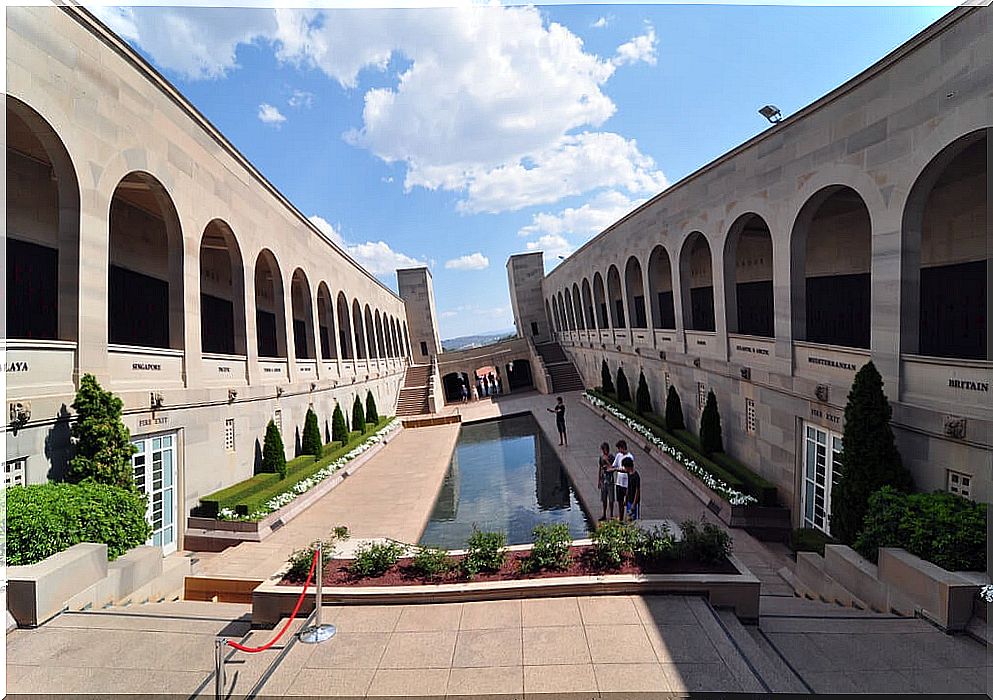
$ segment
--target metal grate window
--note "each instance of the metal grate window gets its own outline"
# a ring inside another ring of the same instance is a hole
[[[697,386],[698,408],[701,412],[705,408],[707,393],[705,384],[701,382],[697,382]]]
[[[751,435],[756,435],[756,419],[755,404],[753,399],[745,398],[745,405],[746,432]]]
[[[224,441],[225,450],[229,452],[235,452],[235,422],[234,418],[229,418],[225,420]]]
[[[283,434],[282,420],[282,416],[281,409],[275,409],[274,414],[273,420],[275,424],[281,435]]]
[[[665,371],[664,375],[665,393],[667,397],[668,395],[671,384],[670,373]]]
[[[25,474],[27,457],[6,461],[5,466],[5,487],[25,484]]]
[[[947,470],[947,490],[952,493],[959,495],[965,498],[971,498],[971,475],[958,472],[951,470]]]

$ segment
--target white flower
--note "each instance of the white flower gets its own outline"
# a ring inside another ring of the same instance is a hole
[[[993,585],[984,585],[980,590],[979,595],[986,603],[993,603]]]

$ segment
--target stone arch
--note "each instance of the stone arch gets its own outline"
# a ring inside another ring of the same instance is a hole
[[[709,242],[704,234],[698,231],[693,231],[684,239],[679,255],[681,295],[684,327],[686,330],[707,331],[715,332],[714,291],[714,283],[712,254]]]
[[[316,355],[315,339],[313,324],[313,311],[310,285],[306,275],[302,268],[295,268],[291,278],[291,290],[292,322],[294,345],[294,356],[299,359],[314,359]]]
[[[625,266],[625,286],[630,328],[647,328],[647,318],[645,301],[644,284],[641,264],[637,257],[630,256]]]
[[[623,294],[621,284],[620,275],[616,266],[612,265],[608,268],[607,279],[607,292],[609,304],[611,328],[622,329],[626,327],[625,318]]]
[[[335,311],[329,288],[325,281],[321,281],[318,286],[317,297],[318,321],[318,333],[321,359],[337,359],[338,355],[337,344],[337,338],[335,326]]]
[[[596,318],[589,279],[584,277],[582,284],[582,306],[585,316],[585,325],[588,330],[593,330],[597,328]]]
[[[287,357],[283,283],[278,263],[273,253],[268,249],[263,249],[257,256],[255,267],[254,289],[256,320],[257,350],[260,357]]]
[[[369,358],[373,359],[378,357],[375,330],[373,317],[370,306],[366,303],[364,311],[366,344]]]
[[[342,358],[348,360],[355,359],[355,348],[351,326],[348,300],[343,291],[337,295],[336,302],[337,312],[339,345]]]
[[[754,336],[771,337],[775,336],[773,241],[769,226],[760,215],[750,212],[741,215],[733,222],[726,237],[723,258],[725,286],[725,310],[728,332]]]
[[[366,359],[368,356],[368,352],[364,327],[362,309],[357,298],[352,301],[352,313],[351,315],[355,345],[357,359]]]
[[[573,307],[577,325],[577,329],[581,330],[585,330],[586,326],[582,309],[583,308],[578,284],[573,283],[572,287]]]
[[[649,284],[649,292],[652,308],[652,322],[653,328],[676,329],[672,270],[670,258],[666,249],[661,245],[656,245],[649,256],[648,272]]]
[[[206,226],[201,238],[199,257],[199,284],[202,352],[245,356],[247,352],[244,269],[241,252],[236,237],[228,224],[220,219],[214,219]]]
[[[374,315],[375,330],[378,354],[378,358],[385,359],[387,356],[382,321],[382,317],[379,310],[377,309]]]
[[[80,190],[76,171],[68,151],[52,124],[25,103],[7,94],[6,149],[7,156],[6,301],[6,333],[8,338],[76,341],[78,336]]]
[[[597,327],[601,329],[606,329],[610,327],[608,310],[605,293],[603,278],[599,271],[594,273],[593,282],[593,292],[597,323]]]

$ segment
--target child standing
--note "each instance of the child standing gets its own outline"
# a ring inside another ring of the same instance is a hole
[[[636,520],[640,518],[640,474],[636,472],[633,458],[628,457],[623,460],[623,465],[626,470],[628,480],[627,497],[625,508],[626,515],[629,520]]]
[[[598,487],[600,491],[603,512],[600,521],[607,520],[609,509],[609,517],[613,520],[613,515],[615,499],[614,481],[612,467],[614,457],[610,452],[610,448],[609,443],[605,442],[600,445],[601,453],[599,456],[598,473]]]

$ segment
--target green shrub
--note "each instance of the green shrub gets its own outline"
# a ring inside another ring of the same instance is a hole
[[[347,443],[349,438],[348,426],[343,413],[339,404],[336,403],[332,418],[332,441],[337,442],[343,445]]]
[[[692,520],[687,520],[680,524],[683,533],[683,537],[679,544],[680,558],[707,563],[718,563],[725,560],[731,553],[733,544],[729,533],[719,526],[712,523],[697,522]]]
[[[519,562],[522,573],[529,574],[544,570],[563,570],[569,568],[571,561],[570,549],[572,542],[572,537],[566,524],[542,524],[535,527],[532,532],[533,538],[533,544],[530,554]]]
[[[685,424],[679,395],[674,385],[670,385],[667,395],[665,413],[665,423],[666,429],[670,432],[677,430],[685,429]]]
[[[302,438],[302,454],[313,455],[316,459],[320,458],[323,452],[323,447],[317,415],[312,408],[308,408],[306,415],[304,428]]]
[[[366,428],[365,423],[365,418],[362,403],[357,394],[354,399],[352,410],[352,430],[357,431],[364,432]]]
[[[296,582],[305,582],[316,550],[316,542],[308,547],[293,551],[288,560],[289,568],[286,574],[287,579]],[[329,538],[322,541],[322,569],[327,566],[333,556],[337,542],[348,539],[349,533],[346,526],[337,526],[332,531]]]
[[[494,572],[499,570],[505,562],[507,554],[506,543],[506,535],[502,532],[484,532],[474,529],[467,542],[466,553],[462,561],[462,569],[465,576],[471,578],[481,572]]]
[[[601,371],[601,380],[603,392],[609,396],[613,397],[615,394],[615,389],[611,374],[605,358],[602,360]]]
[[[641,371],[639,377],[638,386],[636,392],[636,412],[641,415],[647,415],[652,413],[652,403],[649,388],[643,371]]]
[[[947,492],[905,494],[889,486],[884,486],[870,496],[864,523],[856,538],[853,548],[872,562],[877,561],[879,547],[900,547],[915,555],[949,571],[984,571],[987,565],[986,537],[987,529],[987,506]]]
[[[132,548],[145,543],[151,535],[151,528],[146,519],[147,499],[134,490],[93,482],[84,482],[79,484],[57,483],[10,487],[6,489],[7,525],[7,565],[25,565],[35,563],[81,542],[101,543],[108,545],[108,557],[113,560]]]
[[[831,530],[834,537],[847,544],[853,544],[866,516],[870,496],[881,487],[889,485],[903,492],[913,491],[911,474],[903,467],[890,424],[892,409],[883,390],[883,380],[871,361],[864,365],[855,376],[846,406],[839,474],[835,478],[831,494]]]
[[[441,548],[423,547],[417,550],[412,562],[413,571],[426,578],[438,578],[450,572],[455,567],[455,562],[448,554],[447,550]]]
[[[617,372],[616,384],[617,390],[617,400],[623,404],[627,404],[631,402],[631,395],[629,386],[623,368],[619,366]]]
[[[592,534],[594,560],[599,567],[606,569],[617,569],[623,564],[625,558],[633,552],[635,546],[639,539],[639,531],[632,523],[609,520],[600,524]]]
[[[405,546],[395,542],[387,542],[381,543],[375,542],[360,547],[356,552],[355,559],[349,567],[349,572],[353,575],[361,578],[382,576],[393,566],[405,552]]]
[[[652,563],[676,556],[676,543],[673,535],[667,525],[653,527],[651,530],[641,530],[634,545],[634,553],[637,559],[643,562]]]
[[[790,549],[794,552],[804,551],[809,552],[815,552],[824,557],[825,544],[833,544],[837,541],[821,531],[814,528],[799,528],[791,531],[789,543]]]
[[[267,425],[264,441],[261,469],[263,473],[278,473],[280,479],[284,479],[286,475],[286,460],[283,442],[278,428],[273,420],[270,420]]]
[[[723,452],[722,432],[720,418],[716,398],[714,391],[709,389],[700,424],[700,444],[703,454],[708,457],[712,457],[716,453]]]
[[[378,423],[379,418],[375,400],[371,391],[367,391],[367,394],[365,408],[365,420],[369,423]]]
[[[93,374],[84,374],[72,405],[76,415],[71,427],[71,434],[74,441],[73,455],[68,464],[67,480],[74,483],[89,481],[130,489],[134,489],[134,473],[131,458],[137,448],[131,443],[129,431],[121,420],[123,402],[111,392],[103,390]]]

